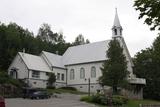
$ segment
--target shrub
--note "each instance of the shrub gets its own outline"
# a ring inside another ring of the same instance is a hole
[[[88,96],[84,96],[79,100],[93,103],[95,103],[103,105],[107,105],[107,100],[104,95],[96,94],[97,95]]]
[[[117,95],[113,96],[112,100],[112,104],[115,105],[122,105],[127,103],[128,99],[127,98],[123,96],[122,96]]]
[[[112,105],[116,106],[120,106],[127,103],[128,99],[123,96],[120,96],[116,95],[112,97],[112,102],[108,97],[107,99],[104,95],[100,94],[94,94],[96,95],[89,96],[85,96],[81,97],[81,99],[79,100],[88,102],[92,103],[96,103],[102,105],[108,105],[112,103]]]
[[[92,102],[91,99],[91,97],[89,96],[82,96],[80,99],[80,101]]]
[[[63,89],[68,90],[77,91],[77,89],[73,87],[62,87],[58,89]]]

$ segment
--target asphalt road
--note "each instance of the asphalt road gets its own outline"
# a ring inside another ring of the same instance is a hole
[[[15,98],[5,99],[6,105],[6,107],[96,107],[95,105],[86,103],[84,102],[79,101],[80,97],[79,95],[67,94],[62,94],[58,96],[58,98],[43,99],[33,100],[29,99]]]

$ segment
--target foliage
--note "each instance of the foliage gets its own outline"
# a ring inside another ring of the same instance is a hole
[[[0,84],[3,85],[7,84],[11,84],[17,87],[21,87],[25,86],[25,83],[19,80],[11,78],[5,71],[0,71]]]
[[[82,34],[80,34],[74,39],[76,40],[72,43],[75,47],[77,45],[81,45],[86,44],[91,42],[87,39],[86,38],[86,42]]]
[[[147,83],[144,88],[144,98],[146,98],[160,100],[160,84],[159,86],[160,82],[160,71],[159,73],[160,69],[160,65],[159,67],[160,63],[160,36],[158,36],[153,43],[153,46],[150,48],[148,48],[137,53],[134,59],[134,63],[135,67],[134,68],[134,72],[137,76],[141,78],[145,78]]]
[[[91,100],[91,96],[82,96],[80,99],[80,101],[93,102]]]
[[[123,107],[139,107],[140,104],[152,104],[159,105],[160,103],[160,102],[151,100],[130,100],[126,103],[128,104],[123,105]]]
[[[144,23],[149,24],[147,25],[151,26],[151,30],[155,30],[155,29],[157,26],[160,31],[160,7],[159,9],[160,5],[160,1],[158,0],[135,0],[134,5],[134,6],[136,9],[136,10],[140,11],[139,19],[144,18],[145,18],[145,19]]]
[[[48,84],[49,87],[51,88],[56,81],[56,77],[54,73],[49,73]]]
[[[94,94],[96,95],[88,96],[82,96],[80,100],[82,101],[91,102],[89,103],[94,103],[102,105],[108,105],[109,103],[109,99],[107,98],[103,95],[99,94]],[[128,100],[126,97],[122,96],[113,96],[112,99],[112,105],[118,106],[122,105],[127,104]]]
[[[39,28],[37,37],[41,39],[43,41],[50,42],[54,44],[57,42],[58,33],[57,35],[57,33],[53,33],[51,29],[51,26],[49,24],[45,23],[43,23],[40,28]]]
[[[127,63],[126,58],[123,53],[123,49],[120,45],[118,40],[114,39],[115,40],[111,40],[109,44],[109,48],[107,52],[106,51],[106,56],[108,60],[105,61],[101,69],[102,73],[102,75],[99,79],[100,83],[103,85],[108,85],[112,87],[113,88],[113,92],[116,93],[118,92],[118,87],[125,87],[127,84],[128,83],[126,79],[127,79],[127,76],[129,72],[127,70]]]
[[[115,105],[123,105],[127,103],[128,101],[128,99],[126,97],[117,95],[114,95],[112,98],[112,104]]]
[[[32,54],[39,55],[42,50],[54,53],[58,52],[58,54],[62,55],[66,50],[67,48],[71,46],[71,44],[69,43],[65,43],[63,39],[63,35],[61,34],[57,34],[60,35],[61,35],[59,41],[57,41],[57,44],[54,44],[43,41],[41,39],[37,38],[35,38],[32,32],[30,32],[26,29],[24,29],[20,26],[14,23],[9,23],[11,24],[6,25],[2,23],[0,23],[0,69],[6,70],[9,66],[11,63],[11,62],[17,53],[17,52],[21,52],[24,48],[25,50],[25,52]]]

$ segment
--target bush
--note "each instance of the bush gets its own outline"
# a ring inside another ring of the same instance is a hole
[[[77,89],[73,87],[62,87],[58,89],[63,89],[68,90],[77,91]]]
[[[126,104],[128,100],[127,98],[123,96],[115,95],[114,97],[113,95],[112,102],[113,105],[119,105],[117,106],[121,105]]]
[[[110,102],[109,98],[106,98],[104,95],[98,94],[90,96],[85,96],[81,97],[81,99],[79,100],[88,102],[93,103],[94,103],[102,105],[108,105],[112,103],[112,105],[116,106],[120,106],[127,103],[128,99],[123,96],[120,96],[116,95],[112,97],[112,101]]]
[[[95,103],[103,105],[107,105],[107,100],[104,95],[96,94],[97,95],[88,96],[84,96],[79,100],[93,103]]]
[[[89,96],[84,96],[80,98],[80,101],[92,102],[91,99],[91,97]]]

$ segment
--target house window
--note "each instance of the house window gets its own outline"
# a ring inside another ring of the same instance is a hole
[[[35,78],[40,78],[40,72],[38,71],[32,71],[32,77]]]
[[[49,72],[46,72],[46,76],[49,76]]]
[[[85,78],[85,70],[86,69],[82,68],[80,70],[80,77],[81,79]]]
[[[70,80],[73,80],[75,78],[74,69],[71,69],[70,72]]]
[[[91,67],[91,78],[95,78],[96,76],[96,69],[93,65],[93,67]]]
[[[57,73],[57,80],[60,80],[60,73]]]
[[[61,74],[61,80],[64,81],[64,74]]]

